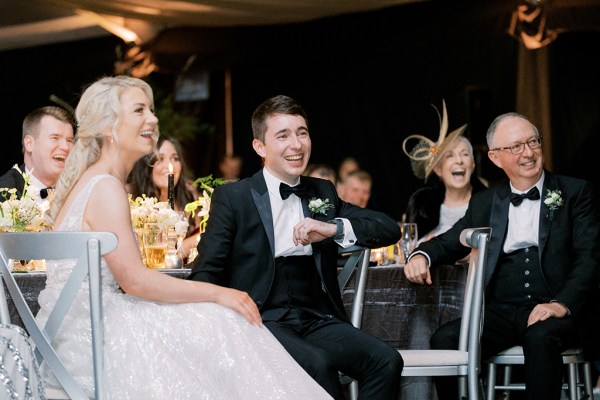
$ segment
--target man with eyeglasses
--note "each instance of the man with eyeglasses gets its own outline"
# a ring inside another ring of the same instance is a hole
[[[481,347],[483,360],[513,346],[523,346],[525,358],[525,399],[560,400],[562,384],[562,352],[569,348],[582,346],[581,338],[593,338],[591,325],[596,318],[591,308],[598,304],[598,272],[600,264],[600,218],[590,182],[553,174],[543,169],[543,153],[538,129],[521,114],[509,113],[496,117],[487,132],[488,156],[494,164],[505,171],[508,181],[474,195],[465,216],[446,233],[421,244],[412,254],[404,269],[407,279],[418,284],[432,284],[429,267],[453,262],[467,255],[470,250],[460,244],[459,235],[466,228],[485,226],[492,227],[487,266],[485,273],[486,299]],[[431,347],[437,349],[458,349],[460,320],[454,320],[439,328],[431,338]],[[437,378],[436,385],[439,399],[457,399],[455,378]]]

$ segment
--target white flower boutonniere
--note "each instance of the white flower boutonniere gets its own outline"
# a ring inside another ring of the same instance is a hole
[[[544,198],[544,203],[548,208],[551,212],[556,210],[564,204],[564,201],[561,195],[562,194],[560,190],[550,190],[548,189]]]
[[[315,198],[311,198],[309,201],[308,207],[310,211],[313,215],[318,214],[326,215],[326,211],[330,208],[334,208],[334,205],[329,203],[329,199],[327,198],[323,200],[324,199]]]

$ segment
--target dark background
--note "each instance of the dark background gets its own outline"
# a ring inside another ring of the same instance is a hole
[[[233,28],[182,28],[166,30],[149,46],[160,69],[147,78],[159,98],[173,94],[176,79],[183,73],[183,66],[191,54],[198,56],[187,72],[208,71],[210,78],[210,99],[203,101],[176,103],[174,107],[213,127],[186,143],[186,158],[195,177],[216,173],[218,158],[225,153],[224,131],[224,78],[226,69],[231,72],[234,151],[244,158],[243,176],[248,176],[260,168],[260,160],[251,147],[250,117],[257,105],[271,95],[285,94],[295,98],[306,108],[313,145],[312,162],[327,163],[335,167],[344,156],[354,156],[374,178],[374,194],[377,207],[400,220],[410,193],[423,183],[411,174],[409,161],[401,150],[402,140],[410,134],[421,134],[437,140],[439,124],[434,105],[441,110],[442,98],[446,101],[451,131],[466,123],[470,124],[466,134],[480,151],[478,172],[493,183],[502,176],[486,158],[485,131],[495,116],[515,109],[518,42],[506,33],[512,6],[475,5],[460,1],[419,3],[367,13],[342,16],[305,23],[282,26]],[[120,39],[110,37],[25,49],[0,52],[0,104],[4,121],[3,148],[0,172],[21,161],[21,123],[24,116],[35,107],[51,104],[49,97],[53,93],[74,106],[83,88],[101,76],[110,75],[124,45]],[[550,83],[553,142],[553,171],[589,179],[600,185],[595,161],[597,136],[600,130],[600,56],[598,50],[600,30],[562,32],[550,46]]]

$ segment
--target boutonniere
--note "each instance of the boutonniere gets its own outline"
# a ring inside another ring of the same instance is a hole
[[[555,211],[565,203],[561,195],[562,194],[560,190],[553,190],[547,189],[544,199],[544,203],[550,211]]]
[[[330,208],[334,208],[334,205],[329,203],[329,199],[327,198],[323,200],[324,199],[314,198],[310,198],[308,206],[309,210],[313,215],[318,214],[326,215],[326,211]]]

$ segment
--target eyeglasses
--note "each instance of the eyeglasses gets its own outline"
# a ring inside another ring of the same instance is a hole
[[[509,150],[514,155],[521,154],[525,148],[526,143],[529,147],[529,148],[533,150],[541,147],[541,137],[535,137],[530,139],[525,142],[517,143],[511,146],[502,147],[498,147],[490,150],[492,151],[503,150]]]

